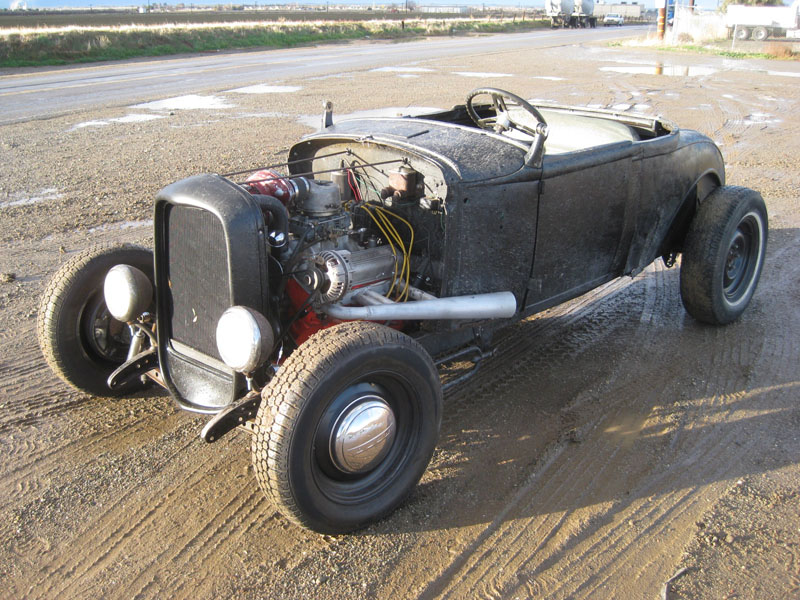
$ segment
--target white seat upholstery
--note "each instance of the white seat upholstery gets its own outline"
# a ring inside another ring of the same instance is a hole
[[[541,112],[547,123],[549,132],[545,145],[545,154],[557,154],[575,151],[622,141],[638,141],[639,137],[634,129],[622,123],[611,120],[572,114],[564,112],[542,109]]]

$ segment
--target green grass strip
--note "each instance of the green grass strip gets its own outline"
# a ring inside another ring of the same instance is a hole
[[[648,50],[656,50],[680,53],[689,53],[713,55],[734,59],[760,59],[783,60],[800,60],[800,55],[785,45],[773,43],[766,46],[771,51],[763,52],[746,52],[732,51],[720,45],[701,45],[693,44],[671,45],[645,46]],[[624,42],[615,41],[607,44],[612,47],[628,47]],[[729,45],[731,41],[723,41],[717,43]]]
[[[389,39],[407,39],[415,37],[472,33],[494,33],[524,31],[545,26],[544,21],[437,21],[383,22],[376,24],[368,22],[341,22],[325,24],[269,24],[261,26],[231,26],[192,28],[165,28],[114,30],[85,30],[79,29],[38,33],[0,33],[0,67],[23,67],[92,62],[249,48],[287,48],[309,44],[370,38]]]

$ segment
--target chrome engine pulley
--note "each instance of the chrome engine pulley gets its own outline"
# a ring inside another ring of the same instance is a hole
[[[391,280],[397,263],[397,259],[389,246],[380,246],[352,252],[347,250],[326,250],[317,255],[314,262],[322,273],[327,285],[323,285],[321,289],[321,302],[326,303],[333,303],[347,300],[350,293],[370,286],[379,285]]]

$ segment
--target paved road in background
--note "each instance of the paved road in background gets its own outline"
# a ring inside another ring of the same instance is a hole
[[[35,69],[24,72],[6,71],[0,76],[0,124],[48,118],[80,110],[125,105],[159,98],[261,83],[274,83],[286,78],[321,76],[349,71],[404,64],[445,57],[495,53],[526,47],[549,47],[587,43],[641,35],[646,26],[610,30],[602,28],[585,30],[541,30],[518,34],[505,34],[479,37],[436,38],[402,43],[384,42],[361,42],[296,49],[206,54],[164,59],[103,63],[86,66]]]

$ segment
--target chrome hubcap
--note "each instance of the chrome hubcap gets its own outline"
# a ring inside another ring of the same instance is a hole
[[[396,435],[396,418],[389,404],[377,395],[366,395],[358,398],[345,408],[336,421],[331,431],[330,444],[331,459],[338,468],[347,473],[364,473],[374,468],[385,458],[392,446]]]

